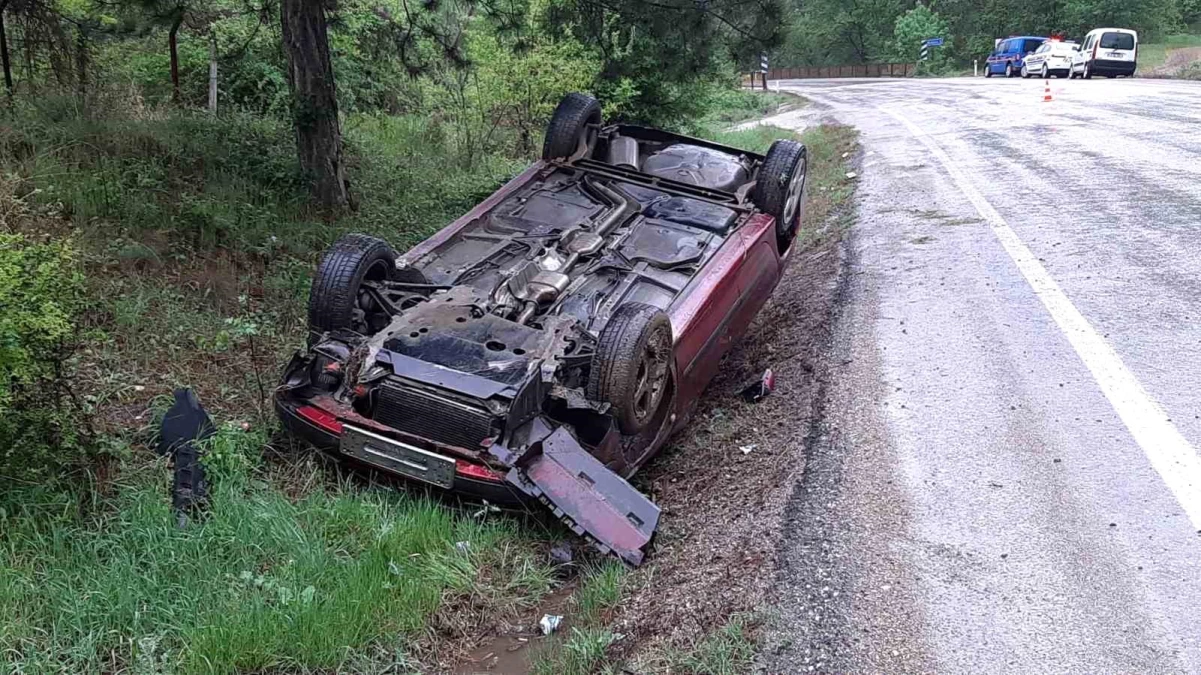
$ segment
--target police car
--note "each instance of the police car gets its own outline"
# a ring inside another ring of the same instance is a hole
[[[1079,51],[1080,47],[1078,43],[1062,40],[1054,37],[1043,43],[1034,53],[1025,57],[1021,70],[1022,77],[1027,78],[1037,76],[1046,79],[1053,75],[1060,78],[1067,78],[1071,68],[1073,56]]]

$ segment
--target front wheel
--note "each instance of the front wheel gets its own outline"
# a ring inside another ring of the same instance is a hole
[[[672,328],[667,314],[656,307],[642,303],[628,303],[618,308],[601,332],[596,351],[593,356],[587,386],[587,395],[591,400],[608,404],[621,432],[628,436],[639,434],[647,428],[664,402],[669,385],[674,348]]]
[[[1044,65],[1041,71],[1041,78],[1045,80],[1050,79],[1050,73],[1048,68]]]
[[[1027,66],[1023,65],[1020,72],[1023,79],[1029,79],[1030,75]]]
[[[361,234],[347,234],[340,238],[327,250],[312,281],[308,310],[308,319],[311,330],[318,333],[333,331],[350,330],[364,335],[374,332],[377,327],[375,302],[362,289],[364,281],[385,281],[392,277],[396,268],[396,253],[389,244],[377,238]]]
[[[757,207],[774,218],[778,249],[782,255],[790,247],[800,225],[807,172],[807,149],[803,144],[788,140],[777,140],[772,144],[760,169],[752,194],[752,200]]]

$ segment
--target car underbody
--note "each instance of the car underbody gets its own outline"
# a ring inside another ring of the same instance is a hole
[[[396,259],[374,239],[362,237],[334,245],[318,273],[311,303],[312,342],[286,369],[276,405],[289,430],[342,457],[382,471],[493,502],[543,502],[572,529],[631,564],[639,563],[658,523],[659,508],[625,481],[655,453],[687,416],[680,371],[694,368],[676,349],[683,329],[671,319],[693,294],[705,301],[715,282],[707,274],[752,219],[765,220],[748,196],[763,157],[651,129],[580,124],[579,153],[538,163],[451,226]],[[353,294],[339,291],[353,281]]]

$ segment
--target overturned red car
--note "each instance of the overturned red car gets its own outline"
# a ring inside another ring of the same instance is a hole
[[[547,129],[542,158],[460,219],[401,256],[382,240],[362,235],[344,236],[327,251],[313,280],[309,304],[310,344],[286,366],[275,404],[287,431],[334,455],[383,472],[492,502],[541,502],[580,535],[631,564],[639,564],[657,525],[660,510],[626,482],[684,422],[731,344],[741,336],[775,287],[800,223],[807,164],[806,147],[791,140],[777,140],[765,156],[645,127],[603,124],[597,100],[571,93],[559,104]]]

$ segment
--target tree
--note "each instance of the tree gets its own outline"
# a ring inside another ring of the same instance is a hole
[[[281,24],[289,87],[292,94],[292,116],[296,135],[300,167],[308,182],[314,200],[324,209],[331,211],[348,206],[350,198],[342,157],[342,142],[339,123],[335,83],[330,54],[325,6],[322,0],[281,0]]]
[[[896,19],[894,30],[894,37],[892,49],[894,58],[904,62],[916,60],[923,40],[942,37],[949,43],[951,39],[947,23],[939,14],[923,4],[919,4]],[[947,63],[945,52],[935,48],[931,52],[927,61],[923,64],[927,70],[936,72]]]

